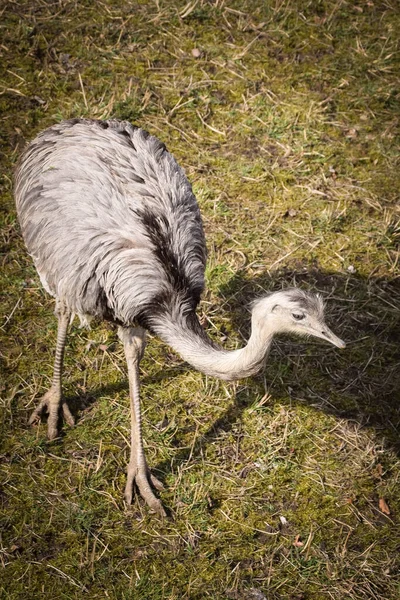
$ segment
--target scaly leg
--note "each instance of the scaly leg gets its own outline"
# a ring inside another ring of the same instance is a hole
[[[48,438],[51,440],[58,436],[58,424],[60,405],[65,420],[70,426],[74,425],[75,421],[65,400],[62,396],[62,389],[61,385],[63,361],[67,332],[71,314],[68,310],[63,302],[57,299],[56,302],[55,314],[58,320],[57,342],[56,347],[54,366],[53,378],[51,387],[42,398],[39,404],[33,412],[29,420],[29,424],[35,424],[39,422],[41,414],[47,409],[48,414]]]
[[[132,501],[133,485],[135,482],[140,494],[149,506],[153,510],[162,516],[167,516],[160,501],[155,497],[151,485],[159,490],[163,489],[163,485],[150,473],[146,461],[143,448],[141,428],[141,418],[139,392],[140,387],[139,380],[139,364],[144,352],[145,346],[145,331],[142,327],[132,328],[119,327],[118,332],[119,337],[123,343],[128,369],[130,397],[131,419],[131,445],[130,460],[127,472],[127,481],[125,491],[125,500],[130,505]]]

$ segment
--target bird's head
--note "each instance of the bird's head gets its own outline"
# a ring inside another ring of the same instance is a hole
[[[327,326],[324,319],[324,305],[320,295],[308,293],[296,288],[291,288],[283,291],[273,293],[268,296],[255,301],[253,305],[252,318],[258,329],[266,329],[274,333],[285,332],[308,336],[314,336],[323,339],[340,348],[345,348],[345,343],[332,332]]]

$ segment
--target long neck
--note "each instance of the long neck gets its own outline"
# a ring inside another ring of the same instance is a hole
[[[152,330],[167,343],[189,363],[198,370],[206,374],[227,380],[240,379],[254,374],[261,370],[265,363],[272,340],[273,332],[264,331],[262,337],[253,322],[251,334],[247,344],[244,348],[231,351],[227,351],[215,345],[206,334],[200,324],[196,316],[193,312],[186,318],[180,315],[175,318],[167,316],[152,323]]]

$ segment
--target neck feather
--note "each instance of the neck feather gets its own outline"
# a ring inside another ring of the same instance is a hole
[[[231,351],[224,350],[212,342],[201,326],[195,312],[185,317],[178,315],[174,318],[166,315],[161,319],[152,320],[151,329],[178,353],[186,361],[198,370],[208,375],[227,380],[234,380],[250,376],[258,372],[264,367],[272,340],[273,332],[264,332],[262,337],[253,322],[251,335],[247,344],[244,348]]]

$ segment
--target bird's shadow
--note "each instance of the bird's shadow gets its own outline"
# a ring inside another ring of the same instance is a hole
[[[295,270],[287,270],[271,275],[264,273],[250,277],[244,272],[238,273],[218,291],[225,311],[230,314],[232,327],[240,332],[244,340],[248,338],[250,325],[249,301],[255,297],[292,286],[320,293],[326,301],[326,321],[333,331],[348,343],[345,350],[339,350],[322,342],[283,336],[274,343],[265,372],[257,376],[260,394],[264,394],[266,381],[271,403],[278,400],[282,404],[309,404],[313,408],[374,430],[382,444],[400,454],[400,312],[400,288],[398,279],[365,278],[354,273],[332,273],[300,264]],[[221,417],[211,424],[205,433],[197,438],[192,448],[181,448],[174,456],[174,466],[200,455],[205,447],[219,437],[222,431],[228,432],[241,420],[243,412],[254,399],[248,399],[248,395],[239,390],[234,400]],[[156,470],[164,474],[171,472],[171,464],[166,460],[156,466]]]

